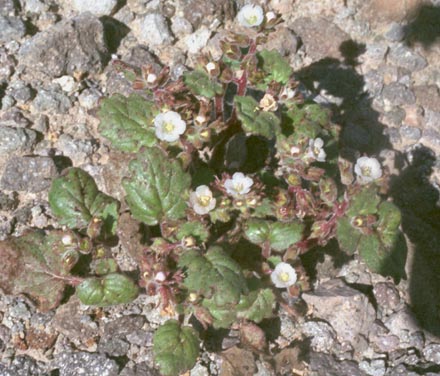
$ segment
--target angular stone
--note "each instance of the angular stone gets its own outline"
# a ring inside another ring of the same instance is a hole
[[[47,111],[59,113],[65,113],[71,108],[72,104],[68,96],[61,91],[54,89],[47,89],[42,88],[38,92],[33,102],[33,104],[38,111],[41,112]]]
[[[299,18],[292,23],[291,28],[301,39],[305,47],[308,56],[315,61],[328,57],[338,59],[342,57],[340,50],[340,47],[343,42],[350,39],[350,36],[344,32],[330,21],[324,18],[314,19],[303,17],[304,18]]]
[[[49,187],[53,178],[57,175],[57,168],[52,158],[35,156],[36,157],[12,157],[7,162],[0,184],[3,189],[16,191],[39,192]]]
[[[385,326],[389,329],[390,333],[388,334],[394,335],[398,337],[400,341],[399,348],[405,348],[414,347],[419,348],[423,347],[423,340],[421,343],[417,334],[421,331],[414,317],[408,309],[403,309],[391,315],[391,316],[384,321]]]
[[[101,0],[97,1],[83,0],[73,0],[72,5],[75,10],[79,12],[89,12],[97,16],[110,15],[117,4],[117,0]]]
[[[324,320],[330,323],[340,339],[355,343],[359,334],[367,334],[376,317],[374,308],[369,301],[367,296],[356,290],[346,285],[340,279],[334,279],[324,283],[318,287],[315,291],[306,293],[302,296],[304,300],[313,310],[314,317]]]
[[[367,374],[360,370],[358,364],[353,361],[342,361],[338,362],[335,358],[330,355],[322,353],[315,352],[311,352],[309,356],[310,357],[309,364],[314,376],[340,376],[344,375],[348,376],[367,376]]]
[[[419,71],[427,66],[427,62],[425,58],[404,45],[400,44],[399,45],[391,47],[388,57],[389,62],[399,67],[405,68],[411,72]]]
[[[384,100],[390,102],[388,103],[394,106],[401,106],[407,104],[411,104],[415,103],[416,99],[414,93],[408,88],[405,85],[395,82],[385,86],[382,93]]]
[[[170,31],[166,20],[164,16],[158,13],[151,13],[139,18],[134,21],[132,26],[133,34],[135,35],[139,42],[144,44],[149,47],[157,47],[163,45],[167,45],[171,43],[174,39]]]
[[[107,60],[108,52],[104,36],[104,28],[99,19],[89,13],[84,13],[74,18],[61,21],[48,29],[35,35],[24,43],[19,52],[20,57],[19,62],[31,70],[36,70],[54,78],[67,74],[72,74],[75,72],[99,72]]]
[[[11,153],[16,153],[29,152],[36,143],[37,139],[37,134],[35,131],[27,129],[10,127],[0,126],[0,155],[5,156]]]
[[[409,139],[409,140],[413,141],[417,141],[421,138],[422,134],[422,130],[416,127],[406,126],[404,126],[400,128],[400,132],[403,138]]]
[[[310,321],[305,323],[302,327],[302,331],[305,336],[312,339],[310,345],[313,350],[319,352],[330,352],[335,341],[335,334],[333,329],[330,325],[325,322]]]
[[[268,35],[268,39],[266,43],[261,47],[270,50],[274,50],[278,51],[281,55],[286,56],[295,54],[297,50],[298,46],[298,38],[293,34],[291,30],[283,26],[278,26],[273,32]]]
[[[15,4],[13,0],[0,0],[0,15],[3,16],[10,16],[15,15],[16,8]]]
[[[436,364],[440,365],[440,344],[438,343],[432,343],[428,345],[423,349],[423,355],[428,362],[432,362]]]
[[[117,376],[119,373],[119,366],[115,361],[108,358],[102,354],[83,352],[70,353],[64,352],[57,355],[53,363],[56,369],[59,369],[59,375],[62,376],[95,375],[104,376]]]
[[[146,323],[145,318],[141,316],[125,316],[107,323],[104,329],[104,335],[101,337],[98,348],[98,352],[104,352],[111,356],[121,356],[126,355],[129,349],[130,345],[126,337],[131,334],[141,331],[142,326]]]
[[[8,367],[0,363],[0,374],[3,376],[20,376],[41,375],[46,374],[44,367],[39,363],[31,357],[24,355],[14,357],[11,365]]]
[[[26,33],[26,27],[24,23],[20,18],[7,16],[0,16],[0,43],[6,43],[12,40],[18,40],[23,37]]]
[[[404,0],[406,1],[398,0],[366,0],[361,2],[362,6],[359,12],[359,17],[367,21],[375,26],[381,24],[387,24],[391,22],[399,22],[409,18],[415,14],[419,6],[423,4],[424,0]]]
[[[403,40],[405,36],[405,28],[401,25],[399,23],[393,22],[390,26],[388,30],[385,34],[385,38],[390,41],[395,42],[399,42]]]
[[[195,30],[202,25],[209,26],[215,18],[222,19],[227,19],[231,20],[235,15],[234,11],[234,7],[231,1],[227,0],[183,0],[182,3],[184,18],[190,22]]]
[[[413,89],[417,99],[417,103],[427,109],[432,111],[436,111],[440,112],[440,95],[439,88],[435,85],[425,85],[421,86],[415,86]]]
[[[376,301],[379,306],[387,311],[393,311],[399,306],[400,302],[400,298],[399,293],[394,284],[387,282],[380,282],[376,283],[373,289],[373,293],[376,299]]]

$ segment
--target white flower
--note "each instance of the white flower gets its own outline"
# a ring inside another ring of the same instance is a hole
[[[154,120],[155,130],[156,135],[160,140],[169,142],[173,142],[178,140],[180,135],[184,133],[186,129],[186,124],[178,113],[173,111],[166,111],[168,112],[161,113],[156,116]]]
[[[270,94],[266,93],[259,103],[259,107],[263,109],[263,111],[275,111],[278,109],[278,105],[277,102],[274,97]]]
[[[224,185],[227,193],[234,197],[240,196],[249,193],[250,189],[253,184],[253,180],[249,177],[245,176],[242,172],[237,172],[233,174],[232,179],[226,179]]]
[[[195,212],[200,215],[203,215],[214,209],[216,205],[216,199],[212,197],[212,193],[208,186],[202,185],[197,187],[195,191],[190,194],[190,202]]]
[[[317,138],[309,141],[309,147],[308,156],[320,162],[324,162],[326,158],[326,154],[323,148],[324,142],[321,138]]]
[[[263,10],[259,5],[252,5],[248,4],[250,5],[246,5],[238,12],[237,17],[238,22],[243,26],[247,27],[251,27],[258,26],[262,23],[264,19],[264,15]]]
[[[153,73],[149,73],[147,76],[147,80],[146,78],[147,83],[152,83],[156,82],[157,78],[157,76]]]
[[[284,262],[280,262],[275,268],[271,274],[271,279],[274,284],[276,288],[286,288],[291,286],[296,283],[297,279],[297,275],[295,269],[289,264]]]
[[[354,170],[357,176],[358,180],[361,184],[366,184],[372,181],[381,177],[382,175],[382,171],[381,166],[378,160],[374,158],[364,157],[360,157],[356,162]]]
[[[271,11],[270,11],[266,13],[266,22],[270,22],[275,19],[277,18],[277,17],[275,13]]]

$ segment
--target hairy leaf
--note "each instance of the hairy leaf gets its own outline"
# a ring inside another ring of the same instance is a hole
[[[49,194],[49,203],[52,211],[62,225],[65,225],[72,229],[85,229],[93,218],[97,218],[103,221],[103,230],[107,234],[115,234],[119,208],[119,202],[115,199],[99,191],[95,182],[91,176],[86,172],[78,168],[69,168],[65,175],[55,179],[52,184]]]
[[[148,101],[140,95],[133,94],[128,97],[118,94],[116,94],[111,97],[103,100],[98,115],[101,121],[99,127],[101,134],[110,140],[113,146],[118,149],[125,152],[138,152],[142,146],[153,146],[157,141],[152,123],[155,116],[159,111],[152,102]]]
[[[188,326],[181,326],[177,320],[169,320],[157,329],[153,338],[153,350],[155,359],[159,366],[161,374],[165,376],[176,376],[190,369],[195,365],[199,352],[199,340],[197,334],[194,329]]]
[[[228,305],[218,306],[215,302],[213,298],[209,299],[203,299],[202,306],[208,310],[212,320],[212,325],[215,329],[224,328],[229,328],[233,324],[237,317],[236,306],[234,305]]]
[[[184,82],[195,95],[203,96],[209,98],[222,94],[223,89],[222,85],[215,81],[210,78],[208,74],[204,71],[200,69],[197,69],[191,72],[184,72]]]
[[[187,236],[192,236],[200,242],[204,242],[208,239],[209,235],[209,231],[201,222],[197,222],[193,221],[194,222],[186,222],[179,226],[176,236],[177,240],[181,240]]]
[[[261,322],[263,319],[271,317],[275,302],[275,296],[271,289],[261,289],[263,290],[252,291],[247,295],[243,295],[241,300],[237,307],[237,317],[246,319],[251,320],[257,323]]]
[[[293,71],[288,62],[284,59],[280,53],[275,50],[267,51],[269,50],[263,50],[256,55],[259,61],[259,66],[263,71],[267,73],[265,80],[266,83],[270,83],[271,81],[275,81],[284,84],[286,84],[293,72]]]
[[[386,247],[392,247],[396,241],[396,239],[400,233],[399,228],[401,220],[401,215],[400,211],[393,203],[385,201],[380,204],[379,209],[379,224],[377,229],[383,242]]]
[[[146,150],[138,156],[138,159],[130,161],[129,168],[130,177],[123,179],[122,184],[127,194],[126,200],[131,210],[133,217],[149,225],[155,225],[164,219],[179,219],[183,217],[187,206],[185,198],[185,195],[190,186],[190,175],[184,172],[179,162],[169,159],[165,152],[157,147],[153,147]]]
[[[362,236],[361,232],[352,226],[348,217],[343,217],[338,220],[336,230],[336,236],[339,244],[342,250],[351,256],[356,250],[361,236]]]
[[[359,254],[361,257],[372,271],[379,273],[383,272],[383,267],[389,254],[382,245],[379,238],[375,233],[370,235],[366,235],[361,237],[359,244]]]
[[[280,120],[274,113],[260,110],[258,102],[250,96],[235,96],[234,101],[237,111],[237,115],[242,124],[242,128],[247,134],[260,135],[265,137],[271,139],[281,132],[280,124]]]
[[[68,233],[60,231],[45,232],[37,230],[26,233],[19,238],[13,238],[0,242],[0,257],[2,261],[0,280],[0,286],[5,293],[16,294],[25,293],[37,302],[40,311],[47,311],[57,306],[62,298],[65,286],[64,277],[68,275],[70,270],[75,264],[77,258],[72,258],[72,253],[76,252],[74,244],[65,245],[62,240]]]
[[[82,303],[88,305],[100,306],[100,307],[126,303],[130,302],[136,298],[138,293],[138,287],[130,278],[122,274],[114,273],[105,275],[101,278],[88,278],[78,285],[76,291],[79,298]]]
[[[370,185],[365,187],[350,200],[349,208],[347,211],[347,215],[350,217],[358,216],[359,215],[376,214],[378,205],[380,202],[380,198],[377,194],[377,188]]]
[[[238,303],[241,295],[247,289],[245,280],[239,265],[219,247],[211,247],[205,255],[195,250],[191,250],[184,253],[179,260],[179,267],[186,268],[186,277],[183,284],[191,291],[208,298],[212,298],[215,305],[220,307],[229,304]]]
[[[289,111],[283,113],[283,126],[295,131],[290,137],[292,142],[296,143],[305,138],[315,139],[322,132],[325,125],[329,123],[330,119],[329,111],[318,104],[314,103],[314,104],[291,105]]]
[[[244,231],[248,240],[255,244],[260,245],[266,242],[269,242],[271,248],[276,251],[283,251],[300,240],[301,240],[304,227],[303,223],[297,222],[283,223],[257,219],[250,219],[246,224]]]

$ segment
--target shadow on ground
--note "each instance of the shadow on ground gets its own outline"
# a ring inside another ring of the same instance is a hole
[[[409,46],[419,43],[426,49],[428,49],[435,44],[440,44],[440,6],[429,5],[425,4],[418,9],[414,18],[404,29],[405,41]]]
[[[437,204],[440,193],[428,182],[435,162],[435,154],[427,147],[421,147],[413,151],[411,159],[399,176],[392,177],[389,194],[402,212],[402,229],[413,245],[413,254],[409,274],[411,306],[422,327],[435,335],[440,335],[440,208]],[[364,46],[351,41],[343,43],[340,48],[344,61],[331,58],[326,58],[314,63],[298,72],[298,78],[311,91],[317,93],[324,91],[334,97],[340,98],[339,103],[331,105],[335,122],[342,125],[341,150],[343,156],[352,161],[365,153],[369,156],[378,156],[381,150],[392,148],[388,138],[384,134],[385,126],[379,122],[379,114],[372,107],[372,99],[364,90],[364,78],[356,72],[357,59],[365,50]],[[439,39],[440,15],[440,7],[421,7],[418,16],[408,27],[406,31],[408,43],[422,42],[425,47],[429,47]],[[397,153],[397,165],[404,165],[401,160],[407,157]]]

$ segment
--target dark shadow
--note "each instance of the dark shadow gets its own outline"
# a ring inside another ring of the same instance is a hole
[[[390,194],[396,204],[402,212],[402,229],[413,245],[412,253],[413,257],[410,273],[410,291],[411,307],[422,327],[435,335],[440,335],[440,221],[439,192],[430,184],[429,179],[436,159],[434,153],[428,148],[421,146],[413,151],[409,166],[403,170],[401,174],[391,179]]]
[[[365,45],[350,40],[341,44],[340,49],[344,61],[333,58],[325,58],[308,66],[297,72],[297,78],[311,91],[316,94],[325,92],[327,96],[338,98],[337,103],[326,104],[331,108],[333,115],[332,120],[343,127],[340,150],[353,150],[370,155],[377,155],[381,150],[391,147],[388,137],[384,136],[384,127],[379,121],[379,115],[372,107],[372,99],[364,89],[365,82],[362,76],[358,74],[354,68],[358,64],[357,60],[360,55],[365,52]],[[356,154],[348,152],[344,157],[353,161],[356,159]]]
[[[103,16],[99,18],[103,25],[104,29],[104,34],[107,45],[109,50],[109,54],[117,53],[116,52],[123,38],[129,33],[130,29],[126,25],[119,21],[111,17],[107,16]]]
[[[420,7],[417,11],[414,20],[407,25],[404,29],[405,41],[407,45],[412,46],[417,43],[419,43],[426,49],[428,49],[435,44],[440,43],[440,6],[437,6],[425,4]]]

